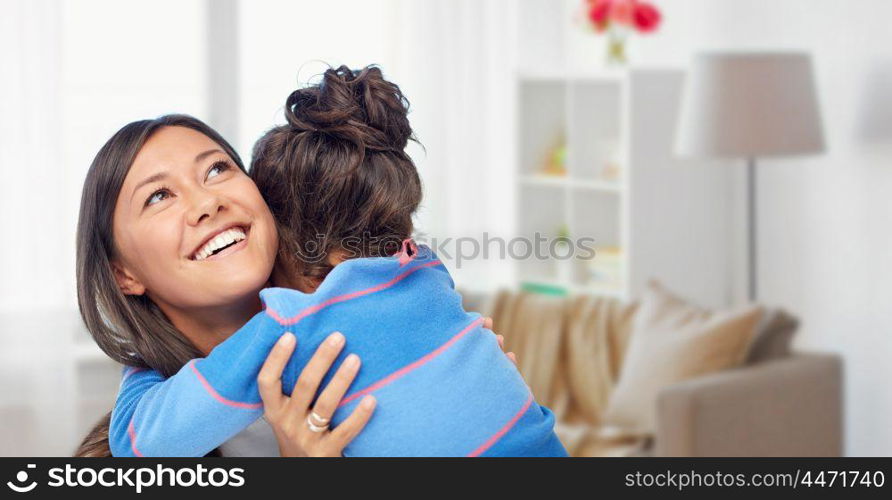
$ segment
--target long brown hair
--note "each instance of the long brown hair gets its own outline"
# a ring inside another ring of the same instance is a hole
[[[417,169],[405,149],[410,140],[415,140],[408,118],[409,103],[397,85],[384,79],[379,68],[371,66],[356,71],[342,66],[325,71],[320,83],[296,90],[289,95],[284,106],[287,124],[271,128],[254,146],[250,173],[274,216],[280,236],[277,262],[289,264],[289,274],[296,273],[312,282],[322,280],[333,267],[326,257],[334,250],[345,250],[344,257],[389,255],[398,250],[402,241],[410,237],[413,229],[412,216],[421,201],[422,189]]]
[[[114,208],[125,178],[136,156],[147,140],[162,127],[176,126],[190,128],[203,134],[218,144],[240,169],[245,170],[240,158],[232,146],[212,128],[196,118],[185,115],[167,115],[155,119],[138,121],[127,124],[111,137],[96,155],[87,173],[83,187],[76,239],[76,276],[79,310],[87,329],[101,349],[113,360],[124,365],[151,368],[169,378],[191,359],[202,356],[201,352],[173,325],[156,305],[145,296],[124,295],[114,277],[111,264],[117,253],[112,231]],[[108,441],[109,415],[104,416],[78,448],[74,456],[110,456]]]

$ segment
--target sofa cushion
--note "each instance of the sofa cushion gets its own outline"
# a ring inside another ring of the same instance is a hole
[[[756,329],[756,333],[745,360],[744,365],[751,365],[763,362],[785,358],[791,354],[791,343],[798,326],[798,320],[782,309],[770,309],[765,312]]]
[[[603,418],[603,424],[621,429],[624,433],[653,434],[655,427],[655,411],[657,394],[663,388],[674,383],[738,366],[744,361],[763,310],[757,306],[748,306],[728,311],[709,311],[690,304],[666,291],[658,284],[652,281],[647,287],[632,327],[631,337],[617,385],[612,393]]]

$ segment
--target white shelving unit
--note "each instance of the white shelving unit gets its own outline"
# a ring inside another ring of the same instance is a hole
[[[727,189],[726,170],[679,159],[671,152],[684,72],[671,68],[636,68],[603,72],[527,71],[517,74],[518,234],[534,241],[537,234],[550,240],[565,235],[575,242],[583,238],[593,238],[596,255],[592,259],[528,258],[517,262],[518,284],[525,289],[552,294],[593,293],[629,299],[637,296],[649,279],[656,278],[689,297],[718,304],[727,296],[727,256],[724,212]]]
[[[649,279],[657,279],[676,292],[700,304],[718,306],[731,301],[734,259],[729,215],[734,191],[729,168],[719,168],[714,162],[677,159],[672,150],[684,75],[680,68],[640,67],[604,68],[606,40],[586,32],[580,14],[581,0],[518,0],[518,53],[516,83],[516,234],[531,239],[537,233],[550,239],[563,234],[572,239],[593,238],[597,255],[592,259],[518,259],[515,268],[516,283],[521,287],[547,293],[568,294],[589,293],[636,299]],[[565,144],[564,175],[547,175],[546,167],[560,144]]]
[[[520,235],[534,242],[538,235],[549,240],[564,236],[577,243],[582,238],[592,238],[596,249],[602,254],[610,252],[615,265],[605,267],[601,259],[564,258],[570,250],[551,245],[554,250],[545,258],[523,259],[518,264],[518,276],[522,287],[548,293],[593,292],[623,297],[627,292],[622,250],[626,236],[623,232],[627,184],[621,168],[625,146],[624,97],[625,75],[619,71],[594,74],[574,74],[540,71],[519,73],[518,88],[519,228]],[[600,280],[593,272],[603,267]]]

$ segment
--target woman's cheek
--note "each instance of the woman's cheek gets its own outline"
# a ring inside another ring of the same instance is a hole
[[[255,220],[259,221],[262,226],[263,247],[266,251],[267,256],[274,261],[278,246],[278,236],[275,221],[269,208],[253,181],[247,179],[251,187],[246,187],[251,194],[251,210],[256,216]]]
[[[182,217],[176,217],[176,214],[163,214],[163,216],[158,218],[150,223],[147,229],[148,238],[152,243],[147,242],[152,248],[157,260],[162,261],[170,260],[170,262],[158,262],[159,266],[165,268],[176,267],[184,262],[186,256],[182,255],[188,251],[183,248],[183,229],[178,221],[182,220]]]

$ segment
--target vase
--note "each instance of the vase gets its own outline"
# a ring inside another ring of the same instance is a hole
[[[615,67],[624,66],[628,63],[626,50],[627,30],[620,28],[610,28],[607,34],[607,55],[606,62],[608,67]]]

